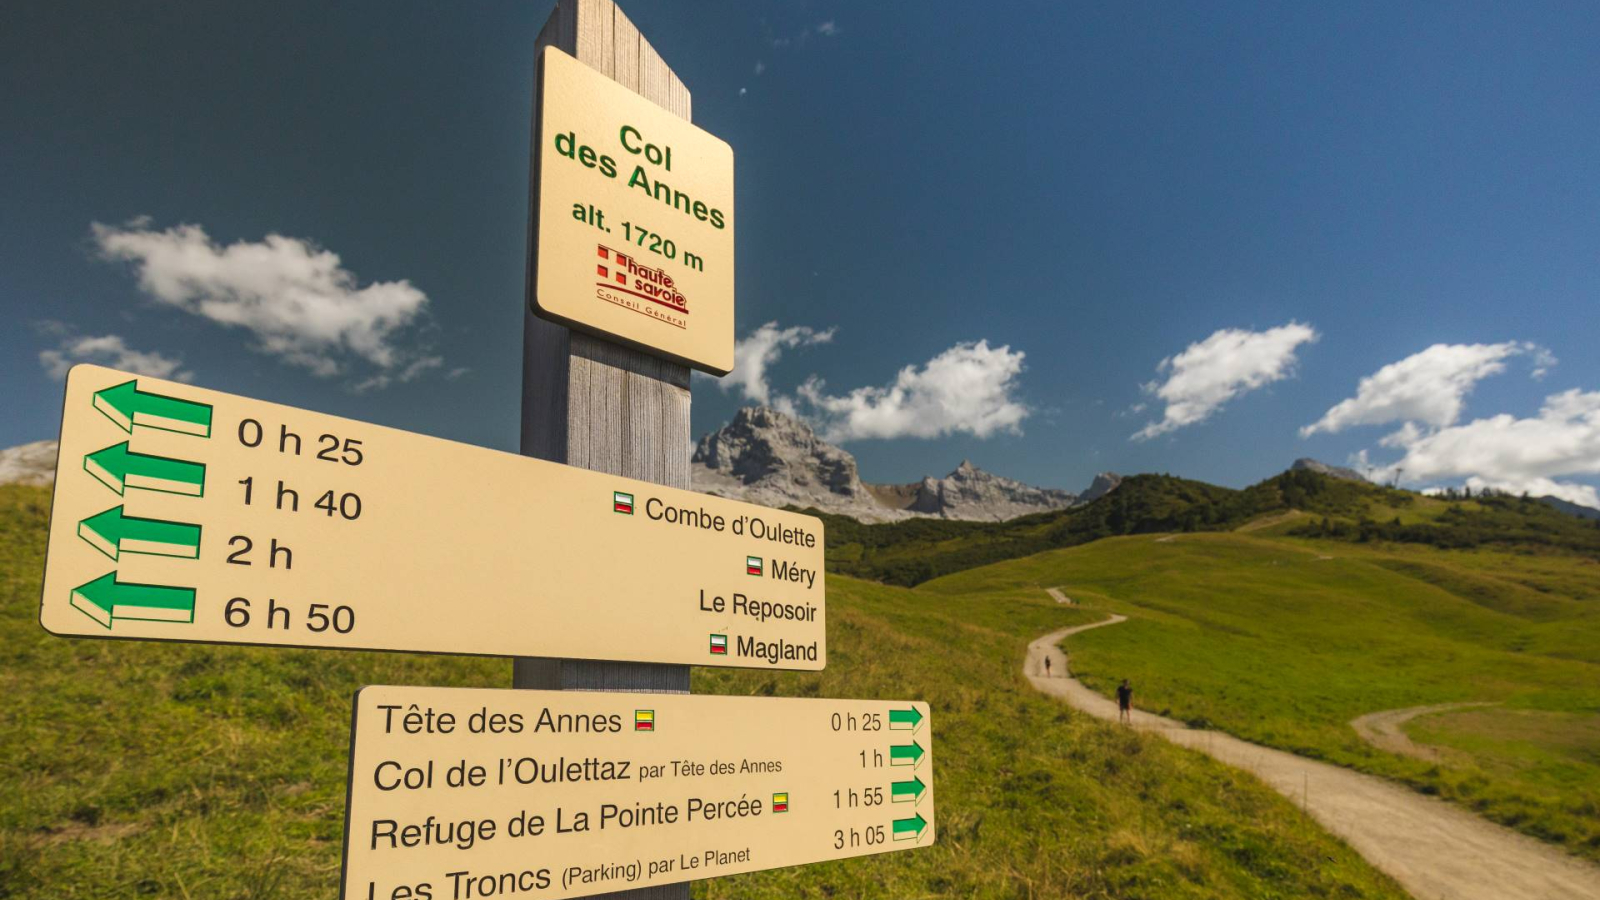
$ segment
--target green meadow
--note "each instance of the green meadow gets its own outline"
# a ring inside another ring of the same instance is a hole
[[[1121,677],[1133,680],[1138,706],[1195,724],[1392,778],[1592,859],[1600,859],[1600,559],[1545,546],[1445,550],[1414,543],[1303,538],[1305,516],[1280,516],[1258,531],[1120,536],[959,573],[923,584],[920,591],[952,599],[984,596],[1022,598],[1051,585],[1063,588],[1088,615],[1126,614],[1130,622],[1074,636],[1068,643],[1076,671],[1090,687],[1108,695]],[[1437,759],[1423,761],[1373,749],[1347,723],[1363,713],[1457,701],[1497,704],[1414,719],[1405,728],[1414,740],[1437,748]],[[1425,524],[1453,515],[1449,504],[1422,499],[1407,517]]]
[[[1008,587],[991,571],[996,583],[975,594],[889,587],[837,576],[829,582],[830,668],[814,674],[698,669],[694,689],[709,693],[914,698],[931,704],[935,742],[938,842],[927,849],[723,879],[696,885],[700,897],[836,897],[1403,898],[1395,885],[1261,784],[1194,753],[1081,716],[1031,690],[1018,671],[1027,641],[1048,630],[1101,614],[1061,608],[1024,584]],[[0,782],[0,898],[327,898],[338,880],[351,693],[365,683],[507,686],[511,667],[506,660],[68,640],[47,635],[36,623],[49,492],[37,488],[0,487],[0,688],[0,738],[9,776]]]

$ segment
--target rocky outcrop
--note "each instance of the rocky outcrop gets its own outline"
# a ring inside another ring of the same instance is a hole
[[[1103,472],[1097,474],[1088,489],[1079,496],[1079,503],[1090,503],[1115,490],[1122,483],[1122,476],[1112,472]]]
[[[1069,491],[1035,487],[981,470],[966,459],[957,468],[941,480],[926,476],[916,488],[915,497],[906,509],[916,513],[954,519],[1000,521],[1042,511],[1068,508],[1077,502],[1078,496]]]
[[[908,485],[862,483],[853,455],[819,438],[805,422],[770,407],[741,408],[727,426],[700,439],[691,462],[691,483],[696,490],[770,506],[811,507],[868,522],[894,521],[919,516],[986,521],[993,521],[1072,506],[1078,498],[1069,491],[1039,488],[985,472],[966,461],[944,478],[929,477]]]
[[[1301,458],[1294,461],[1290,470],[1306,470],[1336,478],[1364,483],[1370,483],[1369,479],[1356,470],[1344,467],[1332,466],[1311,458]]]
[[[806,423],[769,407],[741,407],[728,425],[701,438],[691,458],[691,481],[693,489],[768,506],[814,507],[871,522],[907,518],[909,514],[880,502],[860,480],[854,456],[820,439]]]
[[[58,444],[53,440],[44,440],[0,450],[0,484],[48,485],[54,483]]]

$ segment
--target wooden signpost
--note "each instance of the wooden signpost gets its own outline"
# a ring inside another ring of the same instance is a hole
[[[733,151],[690,123],[689,92],[611,0],[560,0],[538,37],[521,430],[522,457],[94,366],[76,366],[68,379],[41,607],[42,625],[56,635],[514,656],[513,690],[369,687],[355,694],[342,895],[353,900],[510,896],[547,900],[623,890],[631,900],[687,900],[689,880],[930,845],[934,839],[931,721],[924,703],[688,696],[690,664],[816,670],[827,664],[823,525],[818,519],[688,491],[690,366],[721,375],[733,368]]]

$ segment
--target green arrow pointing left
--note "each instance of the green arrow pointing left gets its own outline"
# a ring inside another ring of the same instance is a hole
[[[928,823],[919,813],[911,818],[893,820],[892,829],[895,840],[918,839],[926,827]]]
[[[204,437],[210,437],[212,420],[212,406],[139,390],[135,379],[98,391],[94,395],[94,406],[125,431],[131,433],[134,425]]]
[[[890,750],[891,765],[896,766],[910,765],[914,767],[918,766],[925,752],[918,742],[914,741],[908,745],[891,745]]]
[[[192,588],[122,582],[116,580],[116,572],[111,572],[72,590],[70,604],[108,629],[112,628],[113,621],[120,619],[190,623],[194,618],[196,591]]]
[[[78,532],[81,538],[115,561],[121,553],[136,553],[194,559],[199,557],[201,529],[198,525],[154,519],[126,516],[121,505],[102,512],[80,522]]]
[[[193,496],[203,496],[206,466],[201,463],[137,453],[128,449],[127,441],[85,455],[84,469],[121,496],[129,488],[141,489]]]

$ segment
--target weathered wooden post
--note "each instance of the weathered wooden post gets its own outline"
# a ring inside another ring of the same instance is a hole
[[[541,319],[525,303],[521,451],[525,455],[681,488],[689,488],[690,406],[690,368]],[[553,45],[680,117],[691,119],[690,95],[683,84],[622,11],[609,0],[560,0],[537,37],[536,51]],[[611,690],[688,693],[690,669],[683,665],[522,657],[513,661],[513,687],[526,689]],[[688,900],[689,882],[619,892],[609,896],[659,900]],[[533,292],[532,272],[537,253],[538,173],[530,171],[530,213],[527,291]],[[538,141],[537,87],[533,129]]]
[[[681,488],[689,488],[690,368],[552,323],[533,315],[525,303],[521,451],[525,455]],[[621,10],[609,0],[561,0],[539,33],[535,47],[555,46],[682,118],[690,119],[690,97],[687,89]],[[689,667],[633,662],[519,658],[514,661],[513,687],[522,688],[654,691],[688,693]],[[529,282],[536,253],[538,176],[530,172]]]

